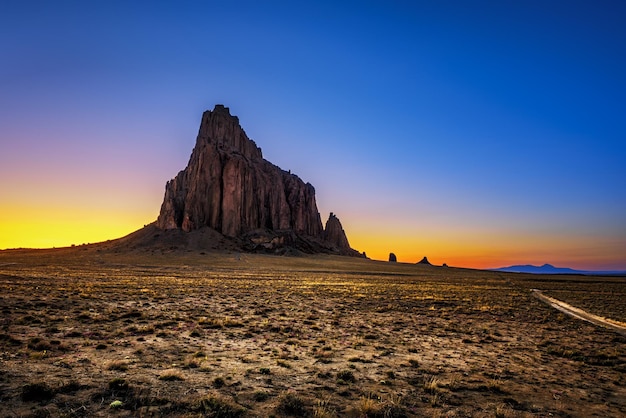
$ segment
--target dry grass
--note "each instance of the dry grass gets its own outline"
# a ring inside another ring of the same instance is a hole
[[[622,278],[554,277],[506,274],[325,256],[301,258],[185,252],[157,253],[109,253],[90,246],[64,250],[0,252],[0,408],[6,416],[189,416],[264,417],[269,416],[364,417],[474,416],[478,417],[587,416],[621,417],[626,413],[626,339],[614,333],[565,316],[529,296],[531,287],[543,289],[547,294],[623,322],[626,309],[626,281]]]

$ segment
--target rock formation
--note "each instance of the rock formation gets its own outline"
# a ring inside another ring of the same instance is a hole
[[[393,252],[389,254],[389,262],[397,262],[397,258],[395,254]]]
[[[432,265],[429,261],[425,255],[422,260],[415,264],[419,264]]]
[[[204,111],[196,142],[187,167],[167,183],[164,198],[156,224],[159,229],[165,230],[180,229],[188,233],[208,226],[227,237],[245,239],[249,248],[256,248],[260,245],[268,250],[288,244],[303,248],[308,252],[336,252],[353,255],[360,254],[350,248],[344,232],[338,220],[332,213],[327,223],[327,230],[323,229],[315,198],[315,188],[309,183],[305,183],[297,176],[283,170],[264,159],[260,148],[247,137],[236,116],[231,116],[228,108],[217,104],[213,111]]]
[[[334,245],[341,250],[348,250],[351,248],[346,235],[338,218],[331,212],[329,218],[326,223],[324,231],[324,240]]]

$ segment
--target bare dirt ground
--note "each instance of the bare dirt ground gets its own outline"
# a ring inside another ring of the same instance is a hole
[[[0,417],[206,416],[211,417],[275,417],[292,416],[329,417],[622,417],[626,415],[626,337],[561,313],[530,295],[532,287],[580,308],[594,307],[596,314],[623,322],[626,309],[626,279],[618,278],[519,275],[419,265],[395,264],[338,257],[278,257],[254,255],[187,252],[158,253],[110,253],[89,246],[58,250],[0,252]]]

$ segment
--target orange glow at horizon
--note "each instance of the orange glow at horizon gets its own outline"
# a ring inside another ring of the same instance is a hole
[[[560,238],[548,238],[543,236],[541,240],[522,234],[508,234],[503,233],[470,231],[441,231],[440,235],[425,231],[412,235],[406,229],[404,234],[386,234],[380,231],[373,233],[369,231],[365,233],[358,231],[351,234],[347,232],[351,246],[361,252],[365,251],[368,257],[375,260],[387,261],[391,252],[396,255],[398,262],[416,263],[426,256],[432,265],[446,264],[451,267],[460,267],[480,269],[486,269],[528,264],[541,265],[548,263],[558,267],[566,267],[583,270],[623,270],[621,266],[614,264],[624,255],[617,253],[621,245],[604,244],[601,257],[595,251],[592,255],[588,248],[598,244],[590,240],[575,240],[570,237]],[[607,264],[616,266],[607,268]]]
[[[415,263],[426,257],[432,264],[481,269],[495,268],[521,264],[539,265],[547,263],[560,267],[567,267],[584,270],[620,270],[624,268],[615,263],[622,255],[615,252],[624,245],[619,243],[599,244],[590,239],[585,240],[559,237],[543,237],[539,240],[531,234],[483,230],[473,228],[449,230],[439,227],[433,227],[429,230],[414,226],[370,228],[371,222],[359,222],[356,218],[344,225],[351,247],[359,251],[365,251],[369,259],[387,261],[390,251],[397,255],[398,262]],[[62,207],[56,204],[42,210],[29,205],[19,206],[0,205],[0,249],[19,248],[50,248],[101,242],[120,238],[156,220],[157,214],[146,207],[154,206],[151,202],[130,212],[120,207],[107,207],[101,202],[99,208],[95,202],[91,206],[75,207]],[[587,247],[581,247],[580,241],[585,241]],[[593,247],[597,251],[588,251]],[[606,268],[612,265],[616,268]]]
[[[78,211],[65,208],[49,208],[40,212],[34,209],[24,208],[12,208],[0,207],[0,249],[21,248],[50,248],[101,242],[122,237],[141,228],[145,224],[152,222],[150,215],[138,213],[132,214],[109,210],[93,211]]]

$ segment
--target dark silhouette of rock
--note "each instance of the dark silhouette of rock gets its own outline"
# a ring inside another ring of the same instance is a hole
[[[324,231],[324,240],[334,245],[341,250],[346,250],[351,249],[346,235],[338,218],[331,211],[329,218],[326,223]]]
[[[196,142],[187,167],[166,184],[165,195],[155,227],[163,230],[180,230],[190,232],[208,227],[229,238],[243,239],[244,249],[274,251],[287,245],[308,252],[327,252],[362,256],[350,247],[346,236],[338,219],[332,213],[327,224],[327,231],[323,229],[316,203],[314,187],[309,183],[305,183],[297,176],[281,169],[263,158],[261,150],[246,134],[240,125],[238,117],[230,115],[228,107],[216,105],[213,111],[204,111]]]
[[[415,264],[419,264],[432,265],[427,258],[428,257],[423,257],[423,259],[417,263]]]
[[[315,199],[315,191],[312,185],[264,160],[260,149],[247,136],[239,124],[238,118],[230,115],[228,108],[218,104],[214,110],[204,112],[195,147],[187,167],[166,185],[165,196],[156,225],[162,229],[179,228],[187,232],[207,226],[229,237],[234,237],[257,228],[266,228],[272,230],[289,230],[314,237],[321,237],[323,230]]]
[[[393,252],[389,254],[389,262],[397,262],[397,258],[395,254]]]

